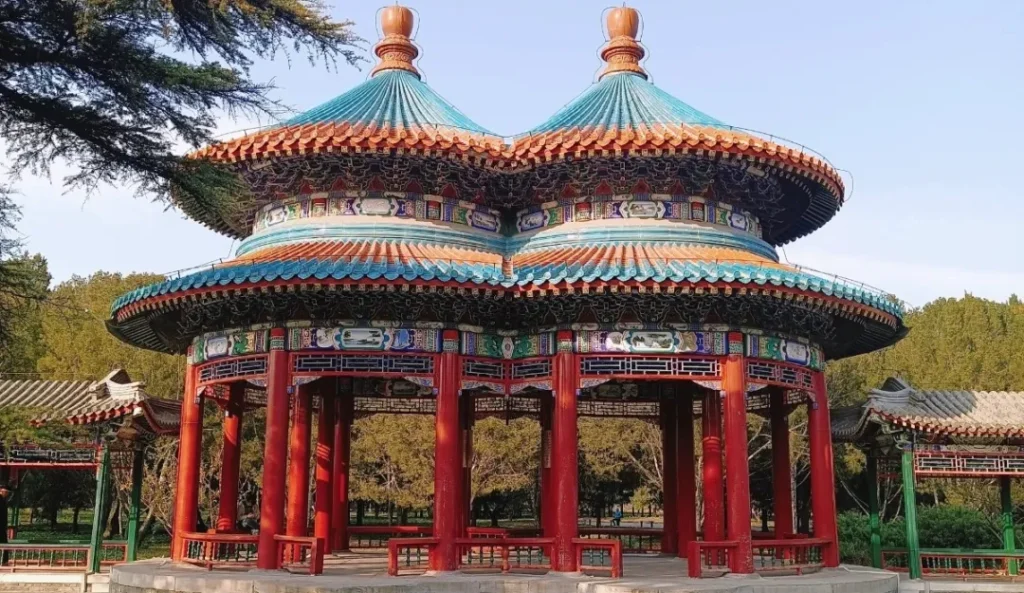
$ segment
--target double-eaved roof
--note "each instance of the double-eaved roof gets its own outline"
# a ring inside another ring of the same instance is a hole
[[[1024,440],[1024,392],[982,391],[918,390],[899,378],[888,378],[882,387],[871,391],[866,402],[859,406],[834,409],[832,415],[832,433],[835,441],[864,443],[874,439],[878,432],[909,431],[933,437],[955,437],[959,440],[974,438],[990,441],[994,438]]]
[[[0,380],[0,408],[9,407],[31,408],[40,411],[36,423],[63,421],[79,425],[91,425],[120,420],[121,427],[131,427],[138,431],[157,435],[178,433],[180,419],[180,401],[152,397],[146,393],[142,382],[132,381],[124,370],[118,368],[99,381],[82,380],[70,381],[42,380]]]

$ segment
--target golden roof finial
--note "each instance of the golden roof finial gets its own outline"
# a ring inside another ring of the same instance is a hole
[[[609,74],[620,72],[632,73],[647,78],[647,74],[639,63],[646,53],[637,40],[641,18],[638,10],[622,5],[609,10],[606,17],[606,29],[609,41],[602,49],[600,55],[607,65],[600,75],[599,80]]]
[[[414,14],[410,9],[397,4],[383,8],[380,14],[380,24],[383,36],[374,49],[375,54],[379,57],[380,61],[371,72],[371,77],[384,70],[398,69],[407,71],[419,77],[420,75],[413,63],[419,52],[411,40],[414,24]]]

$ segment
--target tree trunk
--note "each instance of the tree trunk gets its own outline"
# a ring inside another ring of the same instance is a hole
[[[73,507],[72,528],[72,534],[79,534],[79,520],[81,508],[77,506]]]

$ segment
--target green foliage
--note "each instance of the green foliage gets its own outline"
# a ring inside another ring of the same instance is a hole
[[[951,505],[921,506],[918,511],[918,531],[921,548],[943,548],[996,550],[1002,548],[1001,533],[997,528],[998,516],[974,509]],[[858,512],[848,511],[839,514],[838,527],[841,554],[843,562],[865,565],[870,564],[870,534],[868,516]],[[906,533],[904,519],[900,517],[881,524],[881,538],[883,548],[906,548]]]
[[[64,182],[91,189],[100,183],[127,183],[166,200],[172,186],[177,188],[178,198],[208,208],[224,208],[241,188],[232,174],[207,162],[189,160],[176,154],[179,143],[194,147],[211,142],[216,110],[274,115],[282,109],[266,97],[267,85],[251,80],[248,70],[253,57],[272,58],[280,52],[296,51],[313,59],[358,61],[352,46],[360,40],[352,34],[349,22],[332,22],[319,0],[173,0],[0,0],[0,130],[14,171],[46,172],[54,161],[62,160],[77,170]]]

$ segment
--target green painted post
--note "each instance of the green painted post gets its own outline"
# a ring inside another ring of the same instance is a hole
[[[127,530],[127,562],[134,562],[137,558],[138,533],[141,510],[141,501],[143,477],[145,454],[145,446],[141,443],[135,443],[131,479],[131,496]]]
[[[102,557],[103,521],[103,511],[105,507],[105,502],[110,462],[109,445],[103,441],[100,453],[100,462],[97,469],[95,502],[89,553],[90,571],[97,574],[100,570]]]
[[[907,546],[908,550],[908,567],[910,579],[921,579],[922,573],[921,560],[916,511],[916,498],[914,474],[914,457],[912,445],[907,449],[902,450],[901,462],[904,502]]]
[[[870,540],[870,553],[872,566],[876,568],[882,568],[881,537],[881,527],[878,496],[877,466],[878,460],[875,452],[867,452],[867,472]]]
[[[1015,554],[1015,541],[1013,511],[1013,506],[1011,496],[1011,480],[1009,476],[1003,476],[999,479],[1003,532],[1003,539],[1004,551],[1010,554]],[[1009,575],[1018,575],[1018,565],[1015,559],[1008,558],[1007,563]]]

